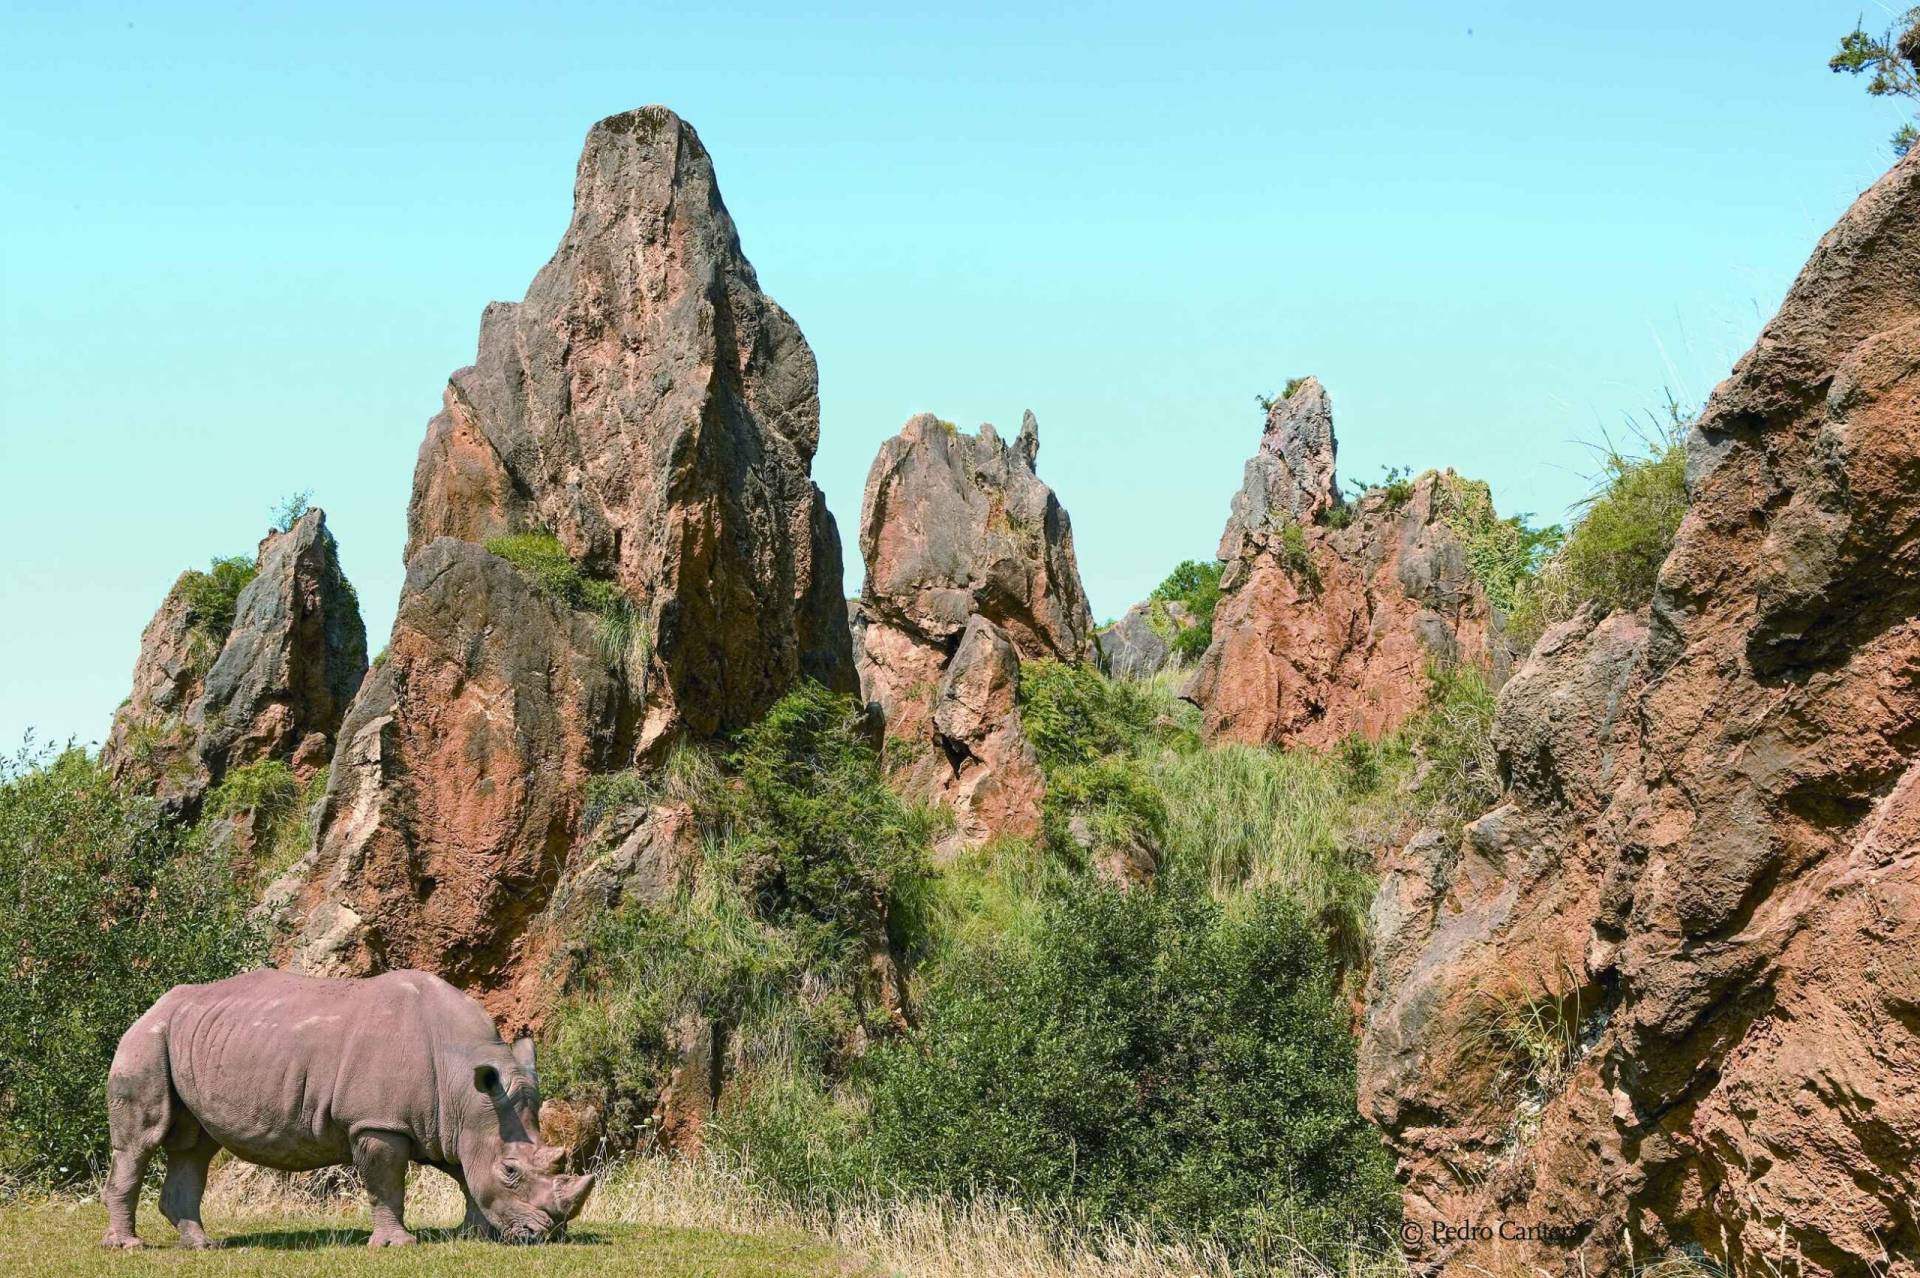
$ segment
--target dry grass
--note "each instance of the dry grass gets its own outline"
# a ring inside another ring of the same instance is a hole
[[[868,1270],[901,1278],[1227,1278],[1256,1272],[1282,1278],[1405,1278],[1407,1267],[1396,1251],[1383,1246],[1381,1254],[1353,1253],[1333,1268],[1297,1253],[1237,1264],[1205,1238],[1167,1239],[1140,1228],[1100,1224],[1066,1212],[1035,1209],[988,1198],[965,1202],[922,1198],[845,1204],[831,1211],[796,1209],[757,1188],[746,1170],[709,1156],[685,1160],[638,1159],[608,1167],[581,1221],[586,1223],[778,1238],[806,1237]],[[217,1172],[205,1208],[210,1227],[218,1234],[222,1221],[299,1218],[350,1225],[366,1213],[350,1171],[291,1177],[231,1163]],[[462,1198],[450,1179],[418,1168],[409,1183],[409,1223],[428,1228],[454,1226],[462,1217]]]

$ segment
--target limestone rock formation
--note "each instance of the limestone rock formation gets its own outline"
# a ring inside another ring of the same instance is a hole
[[[932,729],[950,770],[938,797],[954,810],[959,838],[967,846],[977,846],[997,834],[1035,835],[1046,785],[1035,752],[1022,730],[1017,703],[1020,662],[1012,642],[995,623],[975,613],[942,679],[932,713]]]
[[[839,536],[810,470],[819,432],[818,378],[813,354],[793,319],[761,291],[718,190],[710,157],[691,127],[663,108],[648,107],[602,120],[588,134],[577,172],[572,218],[559,247],[518,303],[493,303],[484,312],[476,363],[453,374],[419,455],[409,513],[408,558],[438,536],[474,542],[531,530],[551,531],[584,571],[614,579],[641,610],[651,652],[639,743],[644,751],[681,731],[707,737],[747,725],[801,676],[852,692],[854,677],[842,608]]]
[[[473,544],[444,537],[416,551],[408,570],[386,660],[368,679],[345,722],[320,816],[317,848],[278,891],[294,903],[290,962],[317,975],[361,975],[403,966],[432,970],[481,998],[497,1016],[530,1020],[513,983],[531,967],[526,926],[545,904],[571,850],[580,796],[588,776],[613,761],[620,685],[598,643],[592,619],[547,596],[508,562]]]
[[[636,878],[669,874],[664,842],[602,858],[579,837],[583,791],[591,774],[653,764],[673,740],[710,738],[749,724],[802,677],[851,693],[855,689],[836,529],[809,471],[820,427],[815,359],[793,320],[760,290],[717,190],[710,157],[691,128],[663,108],[650,107],[605,119],[591,128],[578,166],[572,220],[522,302],[486,308],[475,365],[454,373],[419,454],[409,515],[408,569],[386,662],[353,704],[318,821],[315,849],[281,890],[288,958],[311,970],[356,973],[409,964],[430,968],[474,992],[510,1025],[535,1020],[556,975],[544,959],[557,931],[537,923],[557,895],[575,903],[653,890]],[[529,575],[485,547],[554,539]]]
[[[293,760],[297,773],[311,773],[330,762],[336,733],[368,669],[367,642],[356,595],[339,567],[337,549],[320,510],[310,510],[283,533],[272,533],[260,546],[257,575],[238,598],[232,632],[206,677],[204,693],[187,716],[198,732],[198,752],[202,766],[215,784],[229,769],[272,757]]]
[[[1399,1153],[1412,1205],[1451,1218],[1522,1220],[1566,1230],[1565,1242],[1481,1241],[1431,1254],[1460,1274],[1508,1267],[1598,1274],[1678,1250],[1730,1272],[1915,1275],[1920,1264],[1920,781],[1920,286],[1920,152],[1899,161],[1826,235],[1761,337],[1711,398],[1689,446],[1690,508],[1663,569],[1650,618],[1578,619],[1548,633],[1500,700],[1497,741],[1514,786],[1509,800],[1469,828],[1458,866],[1406,864],[1387,876],[1375,914],[1384,937],[1363,1050],[1366,1102]],[[1523,1064],[1529,1023],[1560,1043]]]
[[[356,595],[339,567],[337,548],[320,509],[312,509],[287,530],[271,532],[259,545],[253,579],[237,594],[231,618],[198,616],[206,580],[202,573],[183,574],[146,628],[134,672],[132,694],[119,711],[101,757],[115,777],[189,810],[231,768],[271,758],[289,762],[302,779],[327,765],[339,725],[367,669],[367,646]]]
[[[1173,638],[1197,623],[1189,609],[1179,602],[1149,600],[1135,605],[1119,620],[1096,633],[1101,669],[1113,679],[1147,679],[1164,668],[1174,657]]]
[[[1041,783],[1031,748],[1019,729],[1016,702],[1019,661],[1047,657],[1079,664],[1094,656],[1091,616],[1075,562],[1070,520],[1052,491],[1037,475],[1038,427],[1030,411],[1011,446],[988,424],[971,436],[930,415],[916,416],[878,451],[863,496],[860,538],[867,571],[863,594],[852,615],[862,693],[882,717],[896,779],[921,797],[954,806],[961,841],[973,845],[996,833],[1030,835],[1038,830]]]
[[[1226,567],[1210,645],[1183,695],[1203,709],[1209,739],[1325,748],[1356,732],[1374,740],[1396,729],[1424,700],[1430,662],[1474,661],[1500,682],[1511,664],[1496,616],[1469,565],[1456,518],[1472,503],[1488,500],[1484,489],[1449,472],[1429,472],[1408,484],[1371,490],[1349,506],[1341,503],[1334,481],[1335,444],[1329,400],[1316,379],[1307,378],[1271,408],[1260,450],[1248,464],[1218,551]]]

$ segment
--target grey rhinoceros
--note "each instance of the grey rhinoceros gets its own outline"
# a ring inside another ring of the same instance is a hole
[[[467,1227],[514,1242],[556,1237],[584,1205],[594,1177],[560,1174],[563,1151],[542,1143],[537,1122],[539,1099],[531,1039],[507,1046],[482,1006],[439,977],[417,971],[396,971],[365,979],[328,980],[263,968],[212,984],[176,986],[122,1036],[106,1083],[113,1155],[105,1192],[109,1222],[103,1246],[138,1247],[134,1215],[144,1170],[156,1148],[168,1153],[159,1207],[188,1247],[210,1246],[199,1217],[209,1163],[221,1148],[248,1162],[283,1170],[307,1170],[350,1162],[358,1169],[372,1203],[372,1247],[414,1243],[403,1222],[405,1172],[410,1161],[431,1165],[455,1178],[467,1197]]]

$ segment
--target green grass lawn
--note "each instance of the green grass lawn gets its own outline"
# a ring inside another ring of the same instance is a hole
[[[0,1275],[205,1275],[220,1278],[339,1275],[483,1278],[570,1278],[589,1275],[633,1275],[642,1278],[862,1278],[877,1272],[801,1237],[746,1237],[713,1231],[589,1222],[575,1225],[567,1242],[534,1248],[452,1239],[445,1229],[415,1229],[422,1241],[414,1248],[368,1250],[366,1220],[347,1217],[208,1219],[209,1233],[223,1244],[220,1250],[196,1253],[174,1247],[174,1231],[145,1203],[139,1225],[148,1247],[135,1253],[105,1252],[97,1246],[105,1226],[105,1210],[97,1203],[0,1206]]]

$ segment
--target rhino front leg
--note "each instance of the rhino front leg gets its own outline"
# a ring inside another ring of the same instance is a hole
[[[171,1127],[175,1105],[168,1069],[164,1019],[157,1005],[123,1037],[110,1068],[106,1089],[112,1157],[103,1193],[110,1221],[101,1245],[111,1248],[137,1248],[142,1245],[135,1224],[138,1199],[147,1164]]]
[[[185,1148],[168,1147],[167,1167],[161,1190],[160,1211],[178,1230],[181,1245],[195,1250],[217,1246],[205,1233],[199,1216],[210,1163],[221,1147],[203,1132],[197,1132],[194,1142]]]
[[[403,1246],[415,1243],[416,1237],[406,1230],[403,1221],[406,1173],[410,1159],[410,1141],[394,1133],[368,1131],[355,1138],[353,1150],[355,1164],[371,1200],[373,1230],[369,1247]]]

